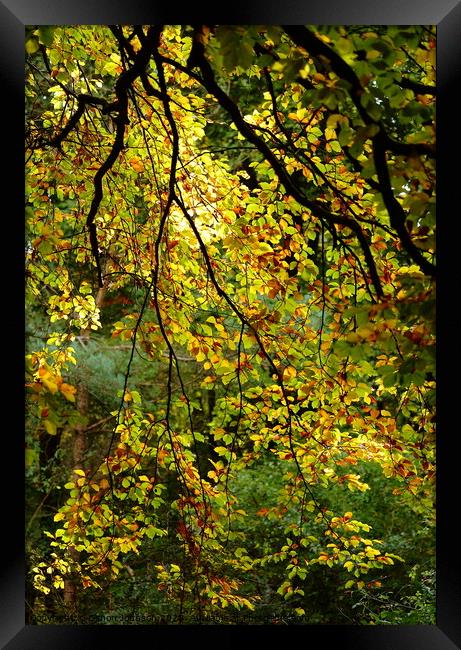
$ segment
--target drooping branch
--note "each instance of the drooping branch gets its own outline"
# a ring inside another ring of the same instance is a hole
[[[416,144],[400,142],[388,135],[382,122],[371,117],[363,105],[361,99],[366,91],[355,72],[342,57],[305,27],[296,25],[294,26],[283,26],[286,33],[297,46],[301,47],[313,57],[322,56],[328,60],[334,73],[349,84],[349,94],[361,117],[366,125],[377,124],[380,128],[381,137],[383,146],[397,155],[411,156],[418,155],[426,155],[430,157],[435,157],[435,150],[432,145],[421,143]]]
[[[175,187],[176,183],[176,175],[180,152],[179,145],[179,133],[171,109],[163,67],[163,63],[156,44],[152,54],[157,70],[158,78],[165,115],[171,130],[171,137],[172,147],[168,189],[168,198],[161,218],[158,232],[154,247],[155,265],[152,280],[155,308],[160,330],[168,349],[168,357],[169,361],[168,372],[166,425],[178,474],[182,476],[185,490],[189,493],[189,489],[177,458],[171,433],[169,417],[172,396],[171,392],[173,361],[174,360],[180,385],[187,404],[191,433],[193,439],[198,471],[200,479],[200,488],[204,507],[207,501],[202,476],[202,471],[192,416],[190,401],[187,396],[183,380],[181,376],[178,357],[166,332],[160,310],[158,285],[160,268],[160,247],[163,236],[167,218],[170,212],[171,206],[176,199]],[[206,508],[203,514],[206,521]],[[204,534],[202,529],[202,544]]]
[[[329,529],[342,546],[342,541],[330,525],[305,476],[300,465],[293,442],[292,425],[292,413],[289,398],[283,378],[283,374],[275,364],[264,343],[258,331],[219,283],[216,276],[208,251],[201,235],[192,217],[189,213],[181,197],[176,190],[175,181],[170,172],[169,198],[172,197],[182,212],[196,238],[206,266],[208,275],[218,295],[225,301],[241,323],[242,331],[246,328],[252,333],[262,354],[266,360],[277,383],[280,388],[287,411],[289,446],[299,474],[306,490],[310,495],[320,515],[327,523]],[[164,108],[172,132],[173,150],[173,156],[172,169],[177,156],[178,138],[176,125],[169,105],[166,86],[163,79],[162,58],[155,52],[154,56],[159,74],[160,87],[164,98]],[[196,53],[195,63],[201,68],[203,61],[208,65],[202,52]],[[224,96],[233,106],[229,106],[238,120],[242,120],[240,113],[231,100],[226,95]],[[208,69],[211,74],[210,85],[216,94],[216,90],[221,90],[214,81],[211,68]],[[257,141],[251,140],[259,149],[258,143],[263,144],[272,155],[265,143],[255,136]],[[157,246],[156,261],[156,268],[158,271],[158,248]],[[287,177],[290,183],[290,178],[281,165],[281,169]],[[168,340],[165,333],[164,337],[168,345]],[[275,157],[275,162],[280,165]],[[170,349],[170,360],[172,352]],[[376,274],[378,284],[379,279]],[[156,285],[154,281],[154,291]]]
[[[77,108],[74,114],[70,118],[66,125],[61,132],[54,136],[50,141],[50,145],[59,149],[61,148],[61,144],[69,134],[77,125],[83,115],[86,106],[91,105],[95,106],[99,105],[104,107],[108,104],[105,99],[86,94],[79,94],[77,97]]]
[[[373,158],[380,186],[380,190],[382,197],[390,218],[390,224],[397,234],[402,245],[409,255],[412,260],[417,263],[423,272],[427,275],[433,277],[435,276],[436,268],[430,261],[426,259],[420,250],[413,242],[405,224],[406,218],[405,212],[401,205],[394,195],[391,184],[384,146],[380,145],[379,138],[373,148]]]
[[[314,215],[330,224],[338,224],[346,227],[354,232],[362,248],[369,271],[371,280],[378,298],[384,295],[375,262],[371,253],[367,239],[359,223],[352,219],[328,211],[321,202],[308,199],[293,180],[282,163],[266,143],[244,119],[238,107],[230,97],[216,82],[212,68],[204,55],[196,54],[195,61],[202,74],[198,79],[208,92],[213,95],[230,116],[238,130],[246,140],[256,147],[273,169],[277,177],[288,193],[299,203],[310,210]],[[181,66],[184,71],[189,73],[188,69]],[[167,61],[173,65],[174,61]]]
[[[349,197],[330,180],[328,176],[317,166],[309,156],[307,150],[303,148],[296,147],[293,135],[288,128],[286,128],[280,120],[278,107],[274,89],[269,71],[263,67],[263,72],[267,85],[271,99],[272,107],[272,112],[275,122],[279,128],[284,134],[287,140],[287,145],[298,159],[304,162],[310,171],[316,176],[320,177],[325,185],[331,189],[333,193],[338,197],[354,219],[363,222],[348,204],[348,202],[360,209],[360,205],[356,200]],[[355,160],[357,166],[355,168],[357,172],[361,170],[360,164]],[[374,183],[371,179],[370,186],[373,184],[379,188],[379,184]],[[386,229],[386,226],[375,224],[379,227]]]
[[[122,73],[115,84],[115,92],[118,113],[114,120],[116,127],[115,138],[110,152],[106,159],[96,173],[93,181],[94,187],[94,194],[86,222],[89,231],[91,248],[97,267],[99,287],[103,287],[103,281],[95,220],[97,213],[103,197],[103,189],[102,182],[104,177],[114,164],[123,149],[125,130],[128,123],[128,91],[135,79],[141,75],[147,65],[161,33],[161,28],[157,26],[150,26],[147,32],[146,40],[136,55],[133,65]]]
[[[326,523],[328,528],[333,536],[337,538],[340,545],[344,548],[344,544],[336,532],[331,526],[326,516],[324,511],[312,490],[301,467],[293,441],[293,425],[292,421],[293,417],[290,399],[283,377],[283,373],[276,366],[273,359],[267,350],[265,345],[258,331],[219,283],[216,277],[206,246],[194,221],[180,197],[175,192],[175,202],[181,210],[196,238],[206,266],[209,277],[218,295],[225,300],[234,314],[237,316],[243,328],[247,328],[253,335],[262,354],[266,360],[275,379],[282,393],[283,401],[287,414],[289,448],[305,489],[309,494],[319,514]]]
[[[429,145],[416,145],[397,142],[388,136],[382,123],[375,120],[371,117],[362,105],[361,98],[365,91],[353,69],[333,50],[319,39],[306,28],[301,26],[284,26],[285,31],[296,45],[300,46],[313,56],[321,55],[327,58],[335,74],[349,83],[350,87],[349,93],[359,113],[366,125],[375,124],[379,125],[379,131],[371,138],[373,150],[373,157],[381,194],[390,218],[390,223],[397,234],[403,247],[413,261],[417,263],[425,274],[431,277],[435,277],[435,266],[427,259],[413,242],[405,226],[406,217],[404,209],[394,195],[391,184],[386,155],[388,150],[400,155],[433,155],[433,148]]]

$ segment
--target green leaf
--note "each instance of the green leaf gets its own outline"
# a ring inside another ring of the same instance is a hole
[[[381,117],[382,111],[381,107],[378,104],[375,98],[369,93],[366,92],[361,95],[361,103],[371,118],[376,121],[379,121]]]
[[[38,28],[39,37],[39,41],[44,45],[49,47],[53,45],[54,34],[55,28],[50,26],[42,26]]]
[[[379,131],[379,125],[372,124],[364,127],[360,127],[357,131],[354,141],[350,149],[350,153],[355,159],[362,153],[365,142],[369,139],[374,137]]]
[[[338,141],[332,140],[334,141],[330,141],[329,145],[332,151],[339,153],[342,151],[341,145],[340,145],[339,141]]]
[[[40,45],[38,39],[34,37],[30,37],[26,42],[25,45],[25,49],[27,53],[28,54],[33,54],[38,51]]]

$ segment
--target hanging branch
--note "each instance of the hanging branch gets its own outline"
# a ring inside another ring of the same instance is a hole
[[[273,169],[279,180],[289,194],[321,220],[325,220],[330,227],[332,223],[347,227],[354,232],[362,248],[369,272],[371,280],[378,298],[383,298],[383,293],[381,282],[376,267],[366,236],[359,223],[352,219],[328,211],[320,202],[307,199],[288,173],[284,166],[263,139],[258,136],[250,125],[245,121],[236,104],[221,88],[216,81],[210,64],[202,53],[195,52],[193,60],[202,73],[201,77],[185,68],[170,59],[167,61],[199,81],[209,93],[213,95],[230,116],[238,130],[248,142],[252,143],[260,152]]]
[[[435,151],[433,146],[425,143],[404,143],[396,140],[388,135],[382,122],[372,118],[362,104],[360,99],[366,92],[355,72],[342,57],[305,27],[296,25],[297,26],[282,26],[285,32],[297,46],[301,47],[314,57],[323,56],[328,60],[334,73],[340,78],[348,82],[350,86],[349,93],[361,117],[366,125],[377,124],[380,128],[382,146],[397,155],[411,156],[418,155],[426,155],[430,157],[435,157]]]
[[[108,103],[105,99],[86,94],[79,94],[77,97],[77,108],[74,114],[70,118],[66,125],[61,132],[54,136],[50,141],[50,145],[61,150],[61,145],[72,130],[76,127],[82,116],[87,105],[99,106],[98,105],[105,107]]]
[[[435,277],[436,267],[422,253],[413,242],[405,226],[406,215],[401,205],[395,197],[392,189],[385,151],[390,151],[394,154],[408,156],[421,155],[434,156],[434,149],[432,145],[422,144],[408,144],[399,142],[391,138],[386,132],[382,122],[374,120],[362,105],[361,100],[365,90],[355,72],[337,53],[306,28],[301,26],[284,26],[285,31],[295,44],[303,48],[312,56],[321,56],[326,57],[336,75],[349,83],[349,94],[365,124],[379,126],[379,130],[371,139],[373,150],[373,157],[381,194],[390,219],[390,223],[396,232],[403,247],[411,258],[421,269],[425,274],[431,277]]]
[[[94,195],[86,221],[86,225],[89,231],[91,248],[97,268],[98,278],[98,284],[101,288],[104,283],[102,273],[95,221],[96,216],[103,197],[103,189],[102,182],[104,177],[114,164],[123,149],[125,130],[128,123],[128,92],[136,78],[140,76],[146,67],[159,38],[161,30],[158,26],[150,26],[147,32],[146,40],[136,55],[133,65],[121,74],[115,85],[116,102],[112,109],[116,108],[117,114],[114,120],[116,128],[115,138],[110,153],[96,173],[93,180],[94,188]]]
[[[191,426],[191,434],[193,439],[199,477],[202,499],[204,507],[204,518],[206,522],[206,496],[202,478],[202,472],[192,417],[190,401],[186,393],[184,384],[180,371],[178,358],[165,330],[159,306],[158,282],[160,267],[160,246],[166,222],[172,204],[176,199],[175,187],[176,183],[176,173],[179,157],[179,135],[173,115],[171,111],[163,67],[163,63],[156,44],[152,54],[156,66],[161,94],[165,115],[171,130],[172,148],[167,202],[163,212],[154,248],[155,264],[152,283],[154,295],[155,308],[162,336],[168,348],[169,366],[167,412],[166,417],[168,433],[170,437],[173,454],[175,454],[173,441],[171,437],[169,418],[169,413],[171,402],[171,375],[174,360],[180,385],[187,403],[189,421]],[[202,527],[201,544],[203,543],[204,527]],[[184,478],[184,488],[189,492],[187,484]],[[181,468],[177,462],[177,471],[181,473]]]

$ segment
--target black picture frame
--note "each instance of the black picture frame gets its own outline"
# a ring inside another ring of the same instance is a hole
[[[242,642],[261,645],[270,637],[270,643],[300,643],[310,648],[320,644],[322,648],[353,648],[357,650],[450,650],[461,647],[461,585],[459,537],[456,531],[459,490],[459,435],[456,428],[457,402],[456,370],[460,369],[457,308],[459,270],[457,245],[459,201],[457,197],[460,117],[456,91],[459,87],[461,62],[461,4],[456,0],[357,0],[351,3],[340,0],[276,0],[235,2],[206,10],[206,22],[228,24],[436,24],[438,29],[437,64],[437,103],[438,119],[437,138],[440,230],[438,236],[440,289],[437,304],[438,411],[437,554],[437,625],[401,626],[148,626],[25,626],[24,588],[25,575],[23,509],[24,497],[23,474],[24,463],[21,436],[23,429],[23,368],[18,361],[24,345],[24,269],[21,261],[24,257],[24,233],[22,212],[24,168],[23,156],[24,56],[24,26],[30,24],[188,24],[196,22],[200,9],[192,4],[185,8],[140,0],[100,0],[96,2],[69,0],[1,0],[0,5],[0,106],[3,110],[2,128],[4,193],[13,205],[4,214],[2,256],[12,256],[4,265],[3,279],[4,327],[3,347],[14,349],[13,362],[8,364],[7,393],[3,393],[4,421],[2,477],[7,477],[6,466],[13,469],[12,476],[3,479],[1,518],[5,545],[1,560],[0,605],[0,644],[9,650],[94,648],[111,641],[117,648],[135,644],[161,647],[165,643],[173,648],[182,644],[230,648]]]

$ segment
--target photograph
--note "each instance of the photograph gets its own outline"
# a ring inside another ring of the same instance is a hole
[[[26,453],[30,598],[27,605],[30,622],[151,622],[371,623],[433,623],[435,610],[434,485],[435,356],[434,313],[435,235],[435,28],[424,26],[99,26],[32,27],[26,35],[26,168],[27,444]]]
[[[436,405],[446,412],[435,383],[440,360],[436,332],[436,179],[436,142],[436,102],[444,92],[439,75],[443,53],[437,21],[419,21],[415,11],[414,21],[260,20],[221,24],[84,20],[23,20],[24,187],[23,256],[25,363],[24,424],[24,539],[22,577],[25,628],[5,647],[59,647],[75,634],[72,648],[86,647],[85,630],[98,636],[138,629],[148,640],[156,629],[175,632],[226,630],[224,647],[235,647],[237,631],[282,628],[288,640],[292,630],[353,631],[356,648],[456,648],[456,634],[441,631],[441,536]],[[29,631],[40,641],[19,641]]]

